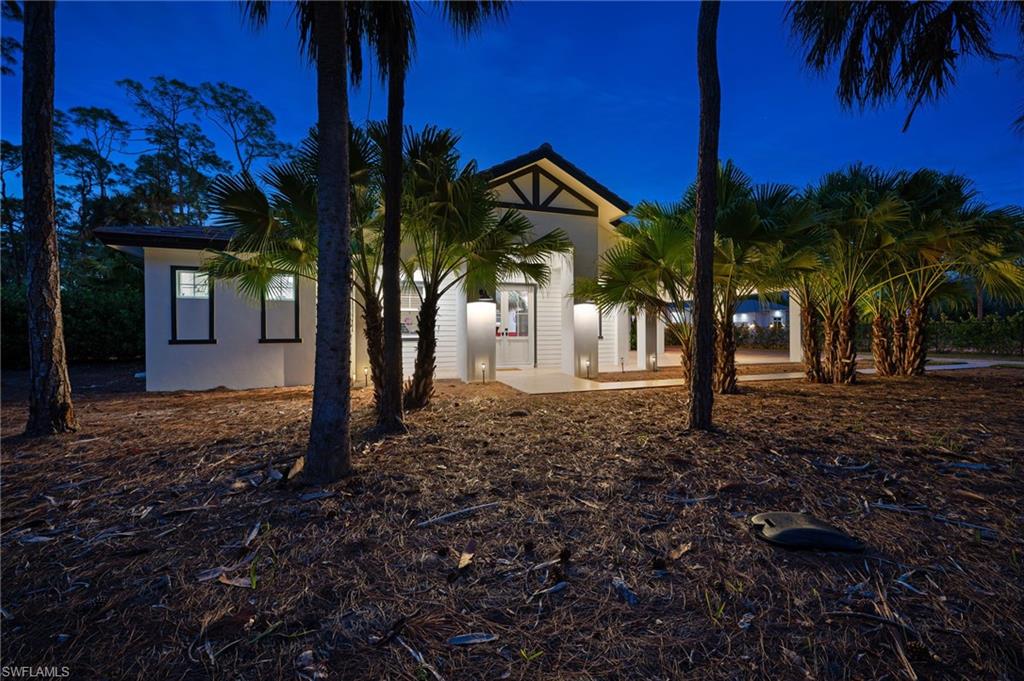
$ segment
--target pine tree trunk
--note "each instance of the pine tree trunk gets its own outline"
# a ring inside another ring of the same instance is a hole
[[[308,481],[321,484],[334,481],[351,472],[351,450],[350,431],[351,397],[350,355],[351,345],[351,256],[349,206],[347,58],[344,2],[321,2],[313,4],[316,52],[318,124],[320,145],[318,168],[318,255],[317,322],[313,399],[309,443],[305,458],[304,475]]]
[[[814,301],[809,297],[805,297],[804,304],[801,308],[801,342],[807,382],[818,383],[823,382],[824,377],[822,369],[822,352],[819,340],[819,318]]]
[[[382,245],[383,348],[383,370],[380,397],[378,404],[378,428],[385,433],[404,432],[402,383],[403,369],[402,363],[400,253],[401,245],[401,204],[403,157],[403,127],[405,76],[396,44],[389,52],[388,93],[388,127],[384,163],[384,196],[385,208]]]
[[[714,397],[712,379],[714,351],[713,268],[714,230],[717,205],[717,180],[720,114],[720,86],[717,61],[717,27],[720,8],[719,1],[702,0],[700,8],[697,35],[697,64],[700,104],[696,199],[696,219],[694,253],[694,289],[693,312],[694,339],[688,420],[690,429],[710,430],[712,426],[712,413]]]
[[[907,332],[906,351],[903,366],[904,375],[913,376],[924,375],[926,359],[926,318],[927,302],[915,300],[910,306],[907,317]]]
[[[876,371],[879,376],[893,376],[893,368],[891,363],[892,351],[892,343],[890,339],[889,324],[884,314],[878,313],[872,319],[872,355]]]
[[[851,384],[856,381],[856,347],[855,340],[857,316],[856,306],[852,298],[844,301],[839,313],[838,326],[838,336],[836,340],[836,363],[833,383]]]
[[[24,42],[22,115],[24,219],[27,273],[27,308],[31,389],[29,403],[29,415],[25,433],[29,435],[43,435],[76,430],[78,426],[73,407],[63,332],[54,188],[54,153],[53,110],[55,67],[55,3],[38,1],[24,3]]]
[[[902,310],[897,310],[891,317],[892,341],[890,346],[889,363],[891,371],[893,375],[905,375],[904,368],[907,348],[906,325],[906,319]]]
[[[716,326],[716,358],[715,389],[720,394],[734,394],[738,392],[735,359],[736,344],[734,326],[730,317],[729,319],[719,320]]]
[[[413,375],[405,389],[404,404],[407,411],[426,407],[433,395],[433,381],[436,364],[436,322],[438,311],[438,298],[435,292],[430,290],[425,293],[419,316],[417,348]]]
[[[383,355],[383,321],[381,315],[381,307],[379,299],[372,295],[364,301],[364,334],[367,344],[367,351],[370,367],[370,375],[374,389],[374,398],[379,417],[383,385],[383,366],[384,362]]]

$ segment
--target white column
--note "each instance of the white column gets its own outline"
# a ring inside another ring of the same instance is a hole
[[[562,342],[561,353],[561,371],[571,375],[575,374],[575,354],[574,308],[572,294],[574,280],[573,261],[571,257],[561,257],[559,294],[561,298],[561,338]]]
[[[802,348],[801,309],[791,292],[789,298],[788,316],[789,348],[789,358],[791,362],[798,362],[802,361],[803,355]]]
[[[463,370],[463,380],[470,382],[493,381],[495,377],[496,343],[495,329],[496,309],[494,300],[469,302],[466,306],[466,363]]]
[[[597,378],[599,360],[598,335],[598,326],[599,314],[597,306],[592,303],[581,303],[575,305],[573,310],[574,328],[574,351],[575,355],[574,368],[574,374],[579,377],[586,378]]]
[[[657,317],[648,315],[642,310],[637,310],[637,370],[647,370],[655,368],[652,356],[656,358],[658,349],[657,338]]]

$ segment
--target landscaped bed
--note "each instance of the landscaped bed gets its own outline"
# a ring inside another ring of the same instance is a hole
[[[296,674],[342,679],[881,678],[1018,678],[1024,673],[1024,465],[1024,370],[990,369],[934,373],[924,378],[885,380],[866,377],[856,386],[814,386],[795,381],[743,385],[743,394],[716,399],[717,432],[706,436],[684,432],[684,393],[680,388],[526,397],[500,385],[439,385],[434,407],[409,417],[410,434],[382,442],[358,441],[355,476],[327,490],[291,487],[280,478],[303,448],[309,416],[309,389],[165,394],[87,392],[76,401],[83,430],[72,436],[31,441],[12,436],[23,426],[24,404],[3,404],[3,664],[68,666],[72,678],[296,678]],[[870,545],[863,555],[791,553],[752,538],[748,516],[764,510],[804,510],[845,529]],[[474,632],[497,638],[472,645],[449,645],[449,638]],[[357,392],[357,422],[369,425],[368,391]],[[436,516],[480,505],[476,510],[431,523]]]

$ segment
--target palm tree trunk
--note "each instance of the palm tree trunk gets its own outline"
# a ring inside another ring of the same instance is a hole
[[[916,300],[911,304],[907,317],[907,332],[906,349],[903,366],[904,375],[912,376],[923,375],[926,361],[926,318],[927,302],[922,300]]]
[[[872,355],[876,371],[879,376],[890,376],[894,373],[891,361],[892,355],[892,344],[888,320],[883,313],[876,313],[872,321]]]
[[[692,326],[684,330],[677,332],[677,339],[680,345],[681,352],[680,353],[681,376],[684,383],[689,384],[692,378],[693,335]]]
[[[404,397],[404,405],[407,411],[426,407],[433,395],[433,381],[436,365],[436,323],[438,312],[438,297],[434,289],[428,289],[425,293],[418,320],[418,332],[417,349],[413,375],[405,390]]]
[[[975,284],[976,310],[976,318],[980,320],[984,318],[984,290],[980,283],[976,281]]]
[[[383,322],[381,314],[381,307],[379,299],[374,295],[363,301],[364,334],[367,344],[367,351],[370,367],[370,372],[374,390],[374,397],[378,412],[380,414],[383,386],[384,367],[383,344]]]
[[[838,360],[838,351],[837,347],[838,335],[838,318],[834,307],[830,306],[823,316],[823,341],[822,364],[822,382],[829,383],[833,382]]]
[[[313,400],[309,442],[305,460],[305,476],[310,482],[323,483],[334,481],[351,472],[350,420],[351,400],[350,354],[351,346],[351,254],[349,212],[347,52],[344,2],[319,2],[313,4],[314,37],[316,47],[318,124],[320,143],[318,170],[318,246],[317,334],[316,338]]]
[[[389,50],[387,133],[384,163],[384,194],[385,210],[382,244],[383,344],[383,370],[378,413],[378,428],[385,433],[403,432],[404,428],[402,409],[402,361],[400,255],[401,243],[401,202],[403,153],[402,149],[405,75],[397,40]]]
[[[898,310],[892,314],[891,318],[892,340],[890,346],[890,351],[888,361],[892,375],[905,375],[903,368],[907,350],[906,319],[902,310]]]
[[[833,383],[851,384],[856,381],[856,346],[855,341],[857,314],[855,302],[852,298],[847,298],[843,303],[839,312],[838,327],[838,335],[836,341],[836,361]]]
[[[715,389],[720,394],[734,394],[738,392],[735,360],[736,346],[734,325],[729,314],[726,319],[718,320],[716,327],[716,358]]]
[[[700,111],[696,201],[696,218],[694,256],[694,290],[693,313],[694,339],[688,420],[690,429],[710,430],[712,426],[713,393],[712,376],[714,357],[713,269],[714,227],[717,205],[717,179],[720,115],[720,86],[717,61],[717,28],[720,6],[716,0],[703,0],[700,7],[697,36],[697,66],[700,95]]]
[[[809,296],[805,296],[804,305],[801,306],[801,341],[806,377],[808,382],[817,383],[823,382],[824,376],[822,369],[822,352],[819,340],[819,317],[815,302]]]
[[[28,420],[25,431],[26,435],[42,435],[76,430],[78,425],[73,408],[63,332],[54,191],[54,153],[53,110],[55,71],[55,7],[54,2],[25,2],[24,11],[24,60],[22,112],[24,219],[27,272],[27,307],[31,388]]]

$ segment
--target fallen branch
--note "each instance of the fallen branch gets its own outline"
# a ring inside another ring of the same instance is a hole
[[[500,502],[491,502],[461,509],[425,520],[417,524],[417,527],[422,528],[437,523],[444,522],[450,519],[477,511],[498,506]]]
[[[880,502],[872,503],[872,506],[879,509],[888,511],[919,515],[923,515],[939,522],[975,530],[983,533],[987,533],[993,537],[998,536],[998,531],[992,528],[951,518],[937,514],[930,514],[926,511]]]

